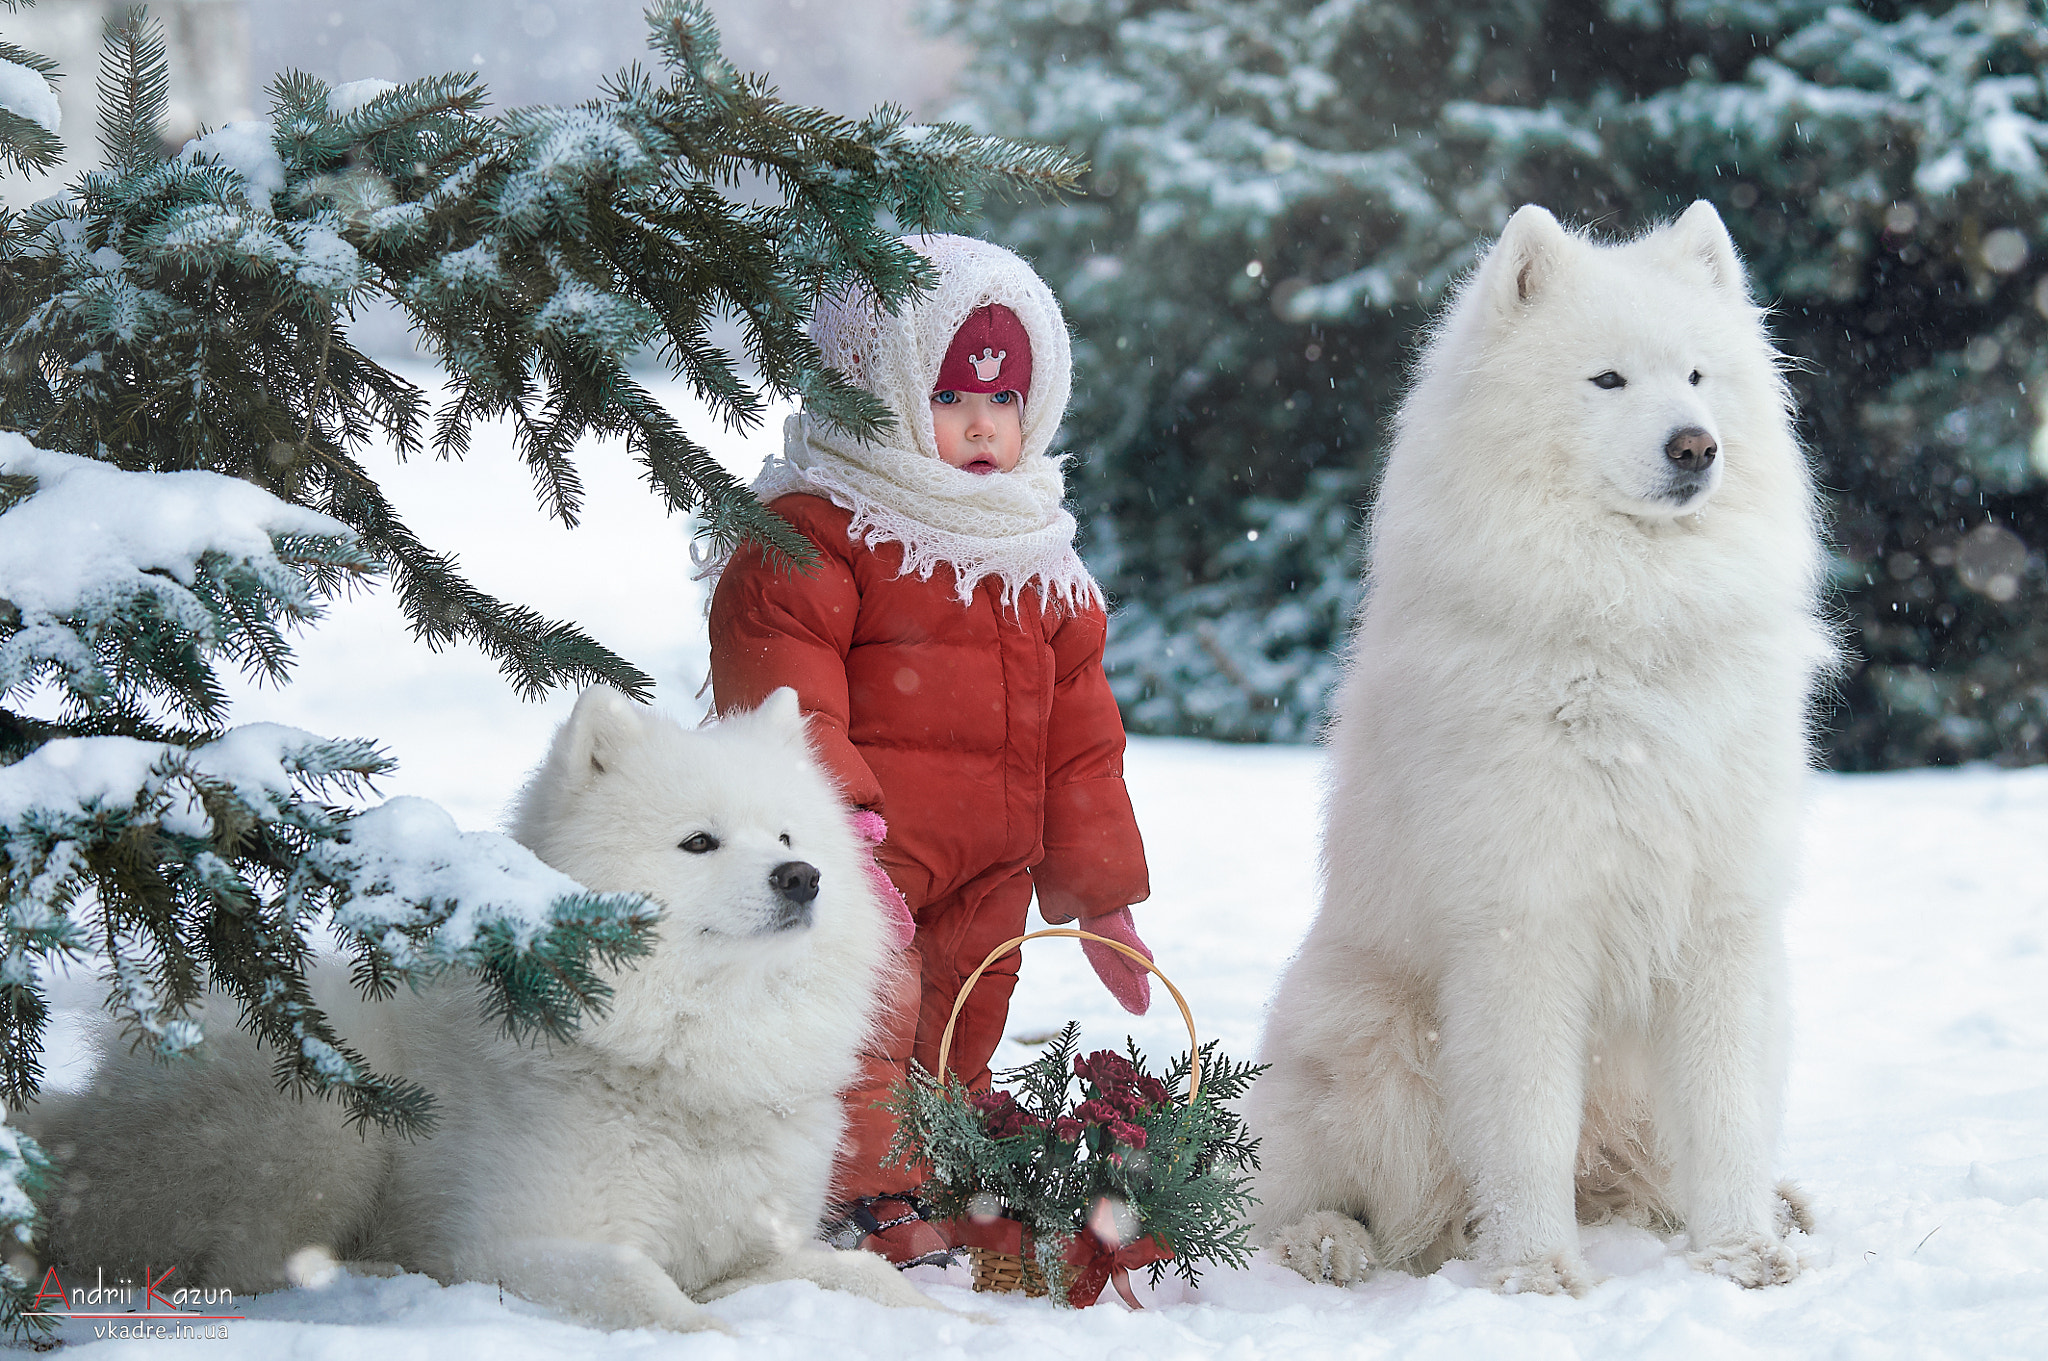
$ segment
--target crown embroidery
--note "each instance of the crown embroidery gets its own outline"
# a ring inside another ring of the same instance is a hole
[[[996,352],[990,346],[985,346],[981,356],[969,356],[968,361],[973,367],[977,380],[983,382],[993,381],[1000,376],[1003,361],[1007,358],[1007,350]]]

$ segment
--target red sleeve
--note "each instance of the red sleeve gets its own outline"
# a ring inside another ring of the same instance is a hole
[[[1045,858],[1032,870],[1042,915],[1051,922],[1100,916],[1149,897],[1149,881],[1141,838],[1123,777],[1124,729],[1103,669],[1106,620],[1101,608],[1089,608],[1065,619],[1054,634],[1055,688],[1049,731],[1043,843]]]
[[[775,508],[816,544],[820,556],[809,573],[771,563],[762,551],[750,545],[737,552],[722,573],[713,596],[709,625],[714,706],[720,713],[757,706],[777,687],[793,687],[807,716],[813,750],[852,805],[883,811],[880,784],[847,735],[850,711],[846,663],[860,600],[845,534],[833,535],[829,516],[813,512],[813,497],[778,498]]]

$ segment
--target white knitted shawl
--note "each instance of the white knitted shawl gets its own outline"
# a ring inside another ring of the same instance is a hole
[[[1026,263],[1008,250],[973,238],[936,234],[903,239],[935,264],[938,278],[933,291],[892,317],[863,293],[827,300],[815,315],[810,330],[827,363],[886,402],[896,421],[882,444],[857,440],[802,412],[787,418],[783,453],[767,462],[752,488],[764,504],[793,491],[819,494],[853,514],[848,534],[872,547],[889,541],[901,545],[904,571],[928,580],[941,563],[953,569],[957,595],[964,605],[984,578],[1000,579],[1005,606],[1013,606],[1027,585],[1038,583],[1042,607],[1102,605],[1103,594],[1073,546],[1077,522],[1064,505],[1063,459],[1047,453],[1069,401],[1071,349],[1061,312],[1050,290]],[[1010,307],[1032,342],[1032,379],[1022,412],[1022,457],[1009,473],[975,474],[951,467],[938,456],[928,397],[953,336],[972,311],[993,302]]]

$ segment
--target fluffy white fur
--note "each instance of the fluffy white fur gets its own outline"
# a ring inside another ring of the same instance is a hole
[[[1789,1280],[1800,1265],[1785,1236],[1805,1207],[1772,1187],[1787,1035],[1779,916],[1794,858],[1810,693],[1833,648],[1816,610],[1822,559],[1813,493],[1775,354],[1721,218],[1703,201],[1669,225],[1622,245],[1594,244],[1533,205],[1518,211],[1432,336],[1401,414],[1373,515],[1369,579],[1332,731],[1321,912],[1274,1000],[1248,1117],[1263,1140],[1260,1227],[1282,1258],[1313,1279],[1354,1280],[1380,1263],[1427,1271],[1449,1254],[1473,1254],[1497,1289],[1580,1292],[1593,1280],[1578,1250],[1577,1219],[1620,1218],[1688,1232],[1693,1263],[1750,1286]],[[1667,440],[1687,428],[1706,431],[1719,453],[1701,476],[1667,458]]]
[[[381,1004],[360,1003],[340,968],[315,971],[316,995],[378,1070],[419,1080],[440,1103],[436,1132],[415,1142],[346,1130],[335,1103],[279,1095],[266,1056],[234,1025],[231,1006],[210,1004],[202,1055],[168,1066],[115,1051],[79,1098],[49,1101],[27,1121],[65,1169],[49,1241],[52,1259],[86,1269],[178,1265],[180,1282],[254,1292],[286,1284],[294,1256],[395,1263],[446,1281],[486,1281],[604,1328],[716,1326],[696,1302],[757,1282],[798,1277],[898,1304],[927,1303],[887,1262],[868,1254],[835,1252],[813,1242],[842,1120],[836,1093],[847,1084],[892,952],[839,796],[811,759],[793,691],[777,691],[759,711],[691,732],[601,687],[584,694],[515,807],[513,834],[543,859],[597,891],[648,891],[665,907],[655,953],[616,975],[613,1004],[566,1045],[519,1045],[480,1020],[475,989],[461,978]],[[808,914],[768,880],[787,861],[815,866],[821,878]],[[695,855],[680,845],[702,831],[718,848]]]

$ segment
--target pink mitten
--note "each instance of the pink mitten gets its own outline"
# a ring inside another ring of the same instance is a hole
[[[900,893],[873,856],[873,851],[887,838],[886,820],[870,809],[856,808],[852,816],[853,828],[869,852],[866,869],[873,889],[884,908],[886,924],[890,932],[893,945],[899,950],[907,948],[916,934],[914,917]]]
[[[1150,974],[1120,952],[1094,941],[1082,940],[1085,956],[1109,992],[1124,1009],[1135,1014],[1144,1014],[1150,1006]],[[1136,934],[1129,906],[1108,914],[1084,919],[1077,924],[1080,928],[1135,949],[1148,960],[1153,958],[1152,952]]]

